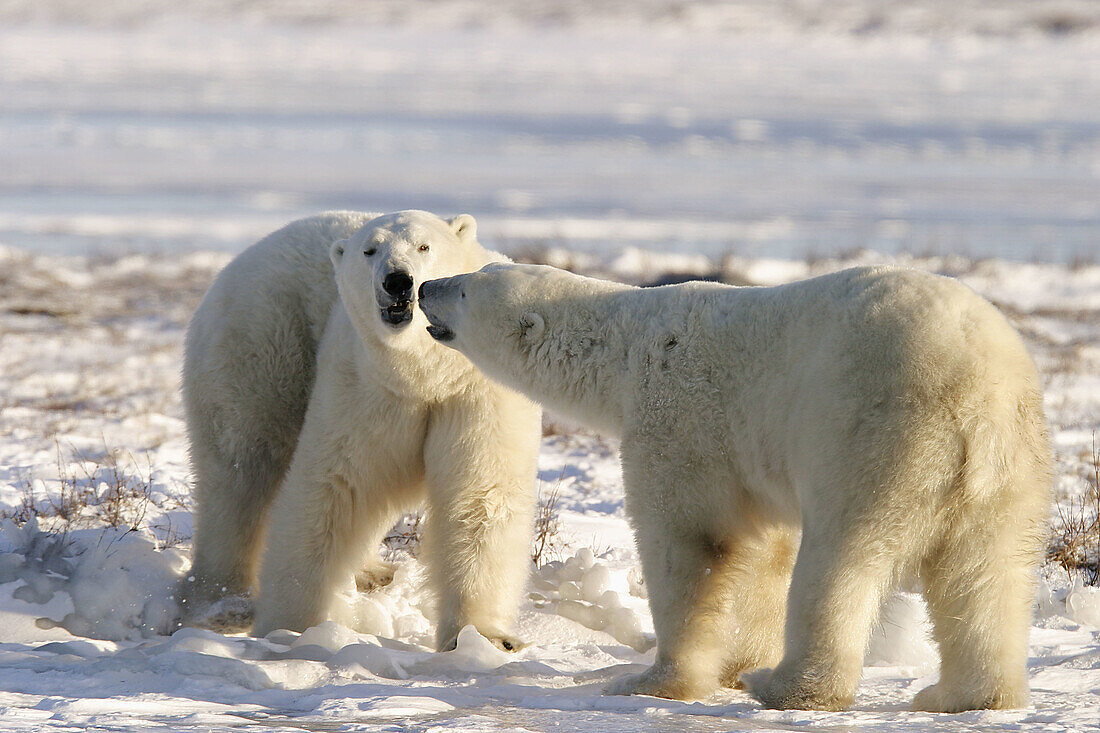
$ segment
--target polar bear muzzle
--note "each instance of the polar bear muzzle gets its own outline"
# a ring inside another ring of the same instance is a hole
[[[381,317],[383,321],[395,327],[404,325],[412,320],[413,312],[412,290],[414,282],[409,273],[403,270],[394,270],[383,277],[382,288],[385,293],[394,300],[389,304],[379,303],[381,307]]]
[[[437,341],[444,342],[453,340],[455,336],[453,331],[441,318],[436,309],[431,307],[428,302],[434,298],[438,300],[437,296],[440,294],[441,288],[449,279],[438,279],[424,282],[419,287],[417,292],[419,306],[429,323],[427,331],[431,337]]]

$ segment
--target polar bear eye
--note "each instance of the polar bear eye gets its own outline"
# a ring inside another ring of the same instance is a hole
[[[424,253],[429,251],[429,245],[427,244],[421,244],[418,248],[418,252]]]
[[[377,251],[375,247],[371,247],[364,250],[364,255],[368,257],[374,255]]]

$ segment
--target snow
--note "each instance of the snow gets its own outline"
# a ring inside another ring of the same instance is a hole
[[[0,0],[0,454],[0,654],[0,726],[7,730],[532,730],[773,730],[856,727],[870,731],[1100,729],[1100,590],[1048,563],[1037,590],[1029,664],[1033,703],[1025,710],[939,716],[908,712],[911,696],[937,678],[937,659],[920,596],[902,590],[888,601],[869,648],[854,709],[840,713],[764,711],[742,691],[725,690],[697,703],[604,695],[612,679],[642,671],[653,659],[653,628],[623,501],[616,441],[548,415],[539,466],[539,497],[555,501],[552,543],[529,580],[516,628],[524,648],[506,654],[467,628],[451,653],[431,652],[435,617],[414,541],[391,545],[398,572],[386,588],[359,594],[350,581],[333,620],[299,634],[276,632],[265,639],[174,627],[173,584],[189,570],[191,499],[178,379],[185,323],[214,274],[242,247],[293,218],[328,208],[466,210],[478,217],[480,239],[511,254],[636,283],[683,275],[771,285],[858,264],[894,262],[955,276],[998,305],[1021,331],[1040,368],[1057,464],[1056,495],[1062,510],[1091,512],[1092,444],[1100,419],[1100,8],[1082,0],[910,0],[601,1],[317,0],[163,3],[152,0]]]

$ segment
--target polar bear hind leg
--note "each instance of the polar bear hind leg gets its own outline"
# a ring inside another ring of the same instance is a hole
[[[730,611],[723,630],[728,637],[726,648],[730,650],[725,658],[721,681],[724,686],[741,687],[740,673],[763,667],[772,667],[780,661],[783,653],[785,616],[791,575],[799,543],[798,529],[781,524],[765,524],[758,531],[730,541],[730,552],[723,569],[728,579],[724,592],[729,599]]]
[[[675,699],[697,699],[712,693],[718,685],[739,686],[741,672],[778,663],[783,652],[783,625],[791,567],[797,545],[796,532],[783,526],[754,527],[719,544],[695,534],[691,539],[675,532],[677,539],[670,541],[663,537],[668,525],[650,535],[661,538],[661,542],[648,542],[642,553],[659,645],[656,663],[643,674],[616,679],[607,690],[613,694],[642,694]]]
[[[203,611],[198,608],[188,608],[188,604],[203,604],[210,600],[226,596],[243,596],[248,594],[253,584],[264,533],[265,511],[281,478],[284,468],[269,460],[245,461],[218,456],[198,457],[202,450],[193,439],[192,450],[195,478],[196,505],[194,555],[191,571],[181,587],[186,617]]]
[[[789,597],[784,658],[774,670],[760,670],[743,677],[749,691],[770,708],[841,710],[851,705],[860,679],[865,649],[885,595],[894,585],[899,575],[909,569],[914,559],[923,556],[934,508],[934,498],[951,479],[947,466],[956,465],[950,447],[935,439],[922,442],[899,436],[900,429],[873,428],[868,424],[863,428],[878,435],[853,441],[868,448],[861,457],[844,454],[843,448],[818,456],[819,470],[804,478],[807,487],[803,494],[803,535],[792,577]],[[876,445],[894,449],[873,450]]]
[[[951,534],[964,533],[968,535],[966,543],[956,543],[953,536],[946,544],[953,547],[942,549],[929,558],[927,572],[923,573],[924,591],[933,625],[933,636],[940,650],[941,662],[940,681],[917,694],[912,705],[913,709],[934,712],[958,712],[975,709],[1025,707],[1028,699],[1026,674],[1027,640],[1035,580],[1029,569],[1020,568],[1011,555],[1029,551],[1021,537],[998,536],[995,540],[987,535],[1002,529],[988,526],[954,527]],[[985,535],[990,541],[982,548],[976,547],[975,536]],[[975,557],[962,549],[967,546],[981,555]]]
[[[970,446],[974,460],[968,461],[958,499],[969,506],[947,506],[941,512],[947,531],[920,569],[927,601],[941,657],[940,681],[917,694],[913,709],[941,712],[956,712],[973,709],[1026,707],[1028,697],[1026,670],[1028,636],[1036,581],[1034,567],[1040,562],[1044,546],[1051,479],[1050,461],[1041,414],[1036,403],[1016,412],[1016,430],[1008,432],[1008,443],[998,448],[996,440],[979,440],[984,431],[976,431]],[[986,403],[996,409],[994,400]]]
[[[268,508],[290,462],[297,426],[292,426],[286,435],[254,434],[252,444],[218,445],[212,425],[201,424],[201,418],[193,418],[191,428],[191,455],[196,503],[192,569],[181,581],[179,590],[184,622],[191,624],[228,629],[246,629],[251,620],[237,608],[233,613],[234,618],[221,618],[217,602],[220,598],[247,596],[254,585],[260,552],[263,545]]]

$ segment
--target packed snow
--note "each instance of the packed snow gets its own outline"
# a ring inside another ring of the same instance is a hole
[[[957,277],[999,306],[1022,333],[1041,371],[1057,466],[1052,534],[1095,516],[1100,404],[1100,8],[1088,0],[645,0],[635,1],[317,0],[163,3],[156,0],[0,0],[0,628],[0,728],[7,730],[564,730],[779,730],[854,727],[869,731],[1100,729],[1100,592],[1084,571],[1045,564],[1036,595],[1029,667],[1033,703],[1026,710],[934,715],[907,711],[914,693],[937,679],[937,658],[920,595],[900,591],[885,604],[853,710],[840,713],[766,710],[733,688],[696,703],[604,695],[608,682],[652,663],[654,641],[645,585],[624,513],[616,442],[552,415],[546,418],[536,491],[545,510],[517,626],[524,648],[505,654],[468,627],[451,653],[431,652],[434,612],[425,589],[415,514],[396,526],[383,549],[399,570],[385,589],[341,595],[344,621],[262,638],[175,627],[174,583],[189,570],[192,499],[178,384],[184,328],[207,285],[234,252],[293,218],[332,208],[386,210],[415,207],[477,216],[481,240],[512,255],[639,284],[695,277],[766,286],[873,261],[905,264]],[[229,598],[227,609],[247,610],[248,599]]]

